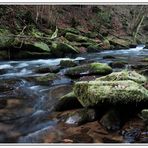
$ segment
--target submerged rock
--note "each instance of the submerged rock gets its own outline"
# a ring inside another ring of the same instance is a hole
[[[144,101],[148,101],[148,90],[147,90],[142,86],[139,84],[135,82],[130,80],[125,80],[127,81],[99,81],[79,82],[75,83],[74,90],[74,92],[76,96],[80,102],[84,107],[97,105],[98,104],[108,103],[111,104],[117,104],[117,103],[121,104],[136,103]]]
[[[104,127],[108,130],[111,131],[115,131],[120,129],[121,124],[121,120],[119,114],[116,110],[112,110],[108,111],[101,119],[100,122],[103,126]]]
[[[101,75],[108,74],[112,72],[112,68],[106,64],[100,63],[89,63],[91,64],[87,64],[79,66],[78,66],[71,68],[68,69],[65,73],[65,75],[72,76],[77,76],[75,77],[79,76],[78,77],[85,75],[91,75],[96,74]]]
[[[127,62],[123,61],[115,61],[117,62],[113,62],[109,64],[112,68],[124,68],[126,64],[129,64]]]
[[[47,73],[49,74],[45,74],[41,76],[38,76],[34,77],[36,76],[27,77],[26,80],[35,82],[39,84],[45,85],[49,85],[50,83],[50,81],[52,81],[56,79],[57,77],[58,76],[54,73]]]
[[[63,68],[73,67],[77,66],[77,63],[71,60],[61,60],[60,62],[60,66]]]
[[[85,123],[88,122],[94,121],[96,118],[96,114],[94,109],[81,109],[72,113],[69,113],[68,116],[70,117],[66,118],[65,123],[69,124],[73,124],[80,125]]]
[[[130,71],[124,70],[120,72],[114,72],[106,76],[101,77],[96,79],[96,80],[101,81],[113,81],[126,80],[130,80],[134,81],[138,83],[143,83],[147,81],[147,78],[145,76],[141,75],[135,71]]]

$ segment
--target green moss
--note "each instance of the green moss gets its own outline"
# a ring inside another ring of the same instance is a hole
[[[61,42],[53,42],[51,48],[52,53],[57,56],[60,56],[66,53],[79,53],[79,49],[78,48],[67,43]]]
[[[46,44],[42,42],[35,42],[33,45],[38,48],[44,51],[50,52],[50,50],[47,44]]]
[[[95,41],[84,36],[78,35],[68,32],[67,32],[65,36],[65,38],[69,40],[70,41],[83,42],[89,42],[97,44],[96,43]]]
[[[134,71],[130,71],[124,70],[120,72],[114,72],[106,76],[98,78],[98,79],[95,80],[100,81],[112,81],[127,80],[132,80],[138,83],[143,83],[147,81],[147,78],[145,76],[141,75]]]
[[[148,62],[148,58],[143,58],[145,59],[141,60],[143,62]]]
[[[135,82],[130,80],[125,80],[127,81],[97,81],[81,82],[77,82],[74,87],[74,92],[76,96],[80,102],[84,107],[98,105],[96,104],[104,103],[117,104],[115,103],[127,104],[133,102],[137,103],[143,101],[148,101],[148,90],[147,90],[142,86],[139,84]]]
[[[90,63],[92,64],[87,64],[79,66],[73,67],[74,68],[69,68],[65,73],[66,75],[73,76],[79,76],[84,74],[86,75],[97,74],[101,75],[104,74],[108,74],[112,72],[112,68],[106,64],[102,63]]]
[[[35,81],[38,83],[47,85],[46,84],[48,85],[49,83],[49,81],[51,81],[55,79],[57,77],[56,74],[52,73],[50,73],[48,74],[43,76],[35,77]]]
[[[71,60],[61,60],[60,62],[60,66],[64,68],[69,67],[73,67],[78,65],[73,61]]]

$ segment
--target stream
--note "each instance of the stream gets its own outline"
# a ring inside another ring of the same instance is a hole
[[[49,118],[49,115],[54,113],[53,109],[55,104],[57,101],[57,96],[61,94],[63,89],[59,89],[64,86],[66,88],[63,90],[67,91],[74,81],[68,77],[63,74],[65,69],[61,69],[57,74],[59,76],[55,79],[49,82],[49,84],[44,85],[37,83],[30,78],[32,78],[44,76],[46,74],[36,73],[35,70],[40,67],[53,66],[58,66],[61,60],[71,59],[69,58],[61,58],[59,59],[42,59],[34,60],[26,61],[28,60],[18,61],[1,61],[0,64],[0,143],[35,143],[50,142],[48,141],[44,141],[39,137],[44,137],[43,139],[47,138],[48,133],[50,133],[49,139],[52,141],[58,141],[63,134],[64,133],[57,128],[58,120],[55,118]],[[113,67],[113,71],[119,71],[123,69],[131,69],[131,65],[143,64],[142,59],[148,58],[148,49],[144,49],[144,45],[140,45],[135,48],[126,49],[118,50],[108,50],[95,53],[85,53],[77,55],[77,57],[73,56],[72,60],[77,62],[81,64],[88,63],[92,61],[110,64],[110,63],[121,61],[125,62],[124,66],[117,66]],[[112,56],[112,58],[107,58],[107,56]]]

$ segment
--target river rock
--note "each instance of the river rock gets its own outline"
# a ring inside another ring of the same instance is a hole
[[[113,62],[109,64],[112,68],[124,68],[126,64],[129,64],[127,62],[123,61],[115,61],[117,62]]]
[[[110,110],[101,118],[100,122],[103,126],[104,127],[108,130],[111,131],[115,131],[120,129],[121,124],[121,120],[119,114],[117,110],[112,110],[114,109]]]
[[[61,60],[60,62],[60,66],[63,68],[73,67],[77,66],[77,63],[71,60]]]
[[[84,81],[75,83],[74,90],[74,92],[77,98],[84,107],[92,106],[106,103],[111,104],[123,104],[143,102],[148,101],[148,90],[147,90],[142,86],[139,84],[135,82],[130,80],[125,80],[127,81],[92,81],[86,82]]]
[[[78,108],[82,107],[80,103],[77,99],[74,93],[75,92],[71,92],[61,97],[60,98],[58,102],[55,107],[56,112],[57,111],[61,111],[71,109]]]
[[[37,73],[56,73],[60,71],[60,66],[48,66],[44,67],[40,67],[35,69],[34,72]]]
[[[67,119],[66,117],[65,123],[70,124],[80,125],[85,123],[88,122],[94,121],[96,118],[96,114],[94,109],[80,109],[72,113],[69,113]]]
[[[105,55],[107,56],[103,56],[103,59],[115,59],[115,57],[110,55]]]
[[[51,48],[51,52],[57,57],[62,57],[66,54],[69,53],[79,53],[79,49],[78,48],[67,43],[61,42],[53,42]]]
[[[118,47],[120,46],[121,47],[127,47],[125,48],[129,47],[130,43],[131,44],[129,40],[123,39],[118,38],[114,36],[108,36],[107,39],[110,43],[111,44]]]
[[[141,75],[135,71],[132,71],[124,70],[120,72],[114,72],[106,76],[101,77],[96,79],[96,80],[101,81],[113,81],[126,80],[130,80],[134,81],[138,83],[143,83],[147,81],[147,78],[145,76]]]
[[[38,76],[34,77],[36,76],[27,77],[26,80],[35,82],[39,84],[45,85],[49,85],[51,81],[55,80],[57,77],[58,76],[54,73],[47,73],[49,74],[45,74],[41,76]]]
[[[112,72],[112,68],[106,64],[100,63],[99,63],[95,62],[97,63],[92,63],[79,66],[73,67],[74,68],[70,68],[65,72],[65,76],[66,75],[73,77],[73,76],[78,77],[85,75],[94,75],[92,74],[103,75],[108,74]]]

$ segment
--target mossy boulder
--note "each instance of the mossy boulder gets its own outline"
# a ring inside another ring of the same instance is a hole
[[[79,53],[79,49],[78,48],[67,43],[61,42],[53,42],[51,47],[51,51],[55,56],[60,57],[61,57],[68,53]]]
[[[99,44],[92,44],[87,47],[87,52],[96,52],[100,50],[101,50],[101,48]]]
[[[27,77],[26,80],[34,82],[38,84],[45,85],[49,85],[50,83],[51,82],[57,78],[57,75],[54,73],[47,73],[49,74],[45,74],[41,76],[38,76],[34,77],[36,76]]]
[[[103,103],[112,104],[121,104],[136,103],[141,102],[148,101],[148,90],[147,90],[141,85],[133,81],[129,80],[125,80],[123,81],[92,81],[86,82],[84,81],[75,83],[74,90],[74,92],[77,98],[84,107],[93,106],[100,104],[105,104]]]
[[[40,67],[35,69],[34,72],[37,73],[56,73],[60,71],[60,66],[48,66],[44,67]]]
[[[110,43],[111,44],[118,47],[118,46],[121,47],[127,47],[125,48],[129,47],[129,46],[131,43],[129,40],[121,39],[114,36],[108,36],[107,39]]]
[[[65,75],[71,76],[75,76],[77,77],[85,75],[92,75],[94,74],[99,75],[103,75],[108,74],[112,72],[112,68],[106,64],[102,63],[99,63],[95,62],[97,63],[92,63],[78,66],[67,69],[67,72],[66,70]]]
[[[6,48],[12,46],[14,43],[14,37],[11,35],[13,35],[9,30],[5,29],[0,29],[0,48]]]
[[[69,60],[61,60],[60,62],[60,66],[63,68],[73,67],[77,66],[77,63],[75,61]]]
[[[124,70],[120,72],[114,72],[106,76],[101,77],[96,79],[98,81],[115,81],[126,80],[130,80],[134,81],[138,83],[143,83],[147,81],[147,78],[145,76],[141,75],[135,71],[132,71]]]
[[[58,102],[55,107],[55,110],[58,111],[62,111],[70,109],[74,109],[82,107],[80,103],[77,99],[73,91],[65,95],[60,98],[59,98]]]
[[[68,32],[67,32],[65,36],[66,39],[70,41],[81,42],[86,42],[95,43],[93,44],[97,43],[94,41],[96,40],[90,39],[84,36],[78,35]]]
[[[46,52],[50,52],[50,49],[46,43],[40,42],[36,42],[32,45],[36,48],[40,48],[39,49]]]

